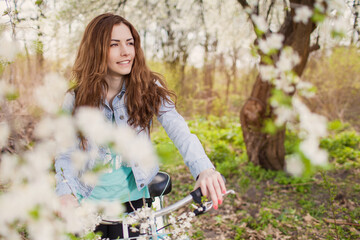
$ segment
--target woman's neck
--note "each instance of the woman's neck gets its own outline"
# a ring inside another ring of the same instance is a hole
[[[109,76],[104,77],[108,85],[108,90],[106,96],[106,98],[112,109],[112,102],[116,95],[121,91],[123,83],[124,80],[122,76],[116,76],[116,77],[107,75]]]

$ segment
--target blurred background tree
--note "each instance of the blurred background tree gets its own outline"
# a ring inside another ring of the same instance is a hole
[[[251,94],[253,84],[259,79],[257,67],[261,60],[259,56],[253,54],[256,34],[247,13],[243,8],[246,1],[200,0],[101,0],[97,1],[77,0],[58,1],[54,0],[33,1],[29,0],[6,0],[0,2],[0,7],[3,14],[0,21],[3,38],[18,42],[19,52],[14,62],[1,62],[2,70],[6,64],[11,67],[0,71],[0,76],[14,85],[21,95],[16,103],[15,112],[31,111],[31,90],[38,84],[44,72],[55,71],[69,77],[80,39],[86,25],[94,16],[106,12],[112,12],[122,15],[135,25],[142,38],[142,45],[151,68],[165,76],[169,85],[178,95],[178,110],[188,119],[200,116],[207,118],[211,116],[237,116]],[[317,42],[321,47],[321,51],[310,54],[310,49],[306,50],[305,57],[309,56],[309,62],[305,70],[304,79],[313,83],[318,88],[318,95],[307,103],[316,111],[323,114],[330,119],[339,119],[359,127],[359,106],[358,102],[359,78],[359,0],[346,0],[348,7],[345,11],[341,27],[346,29],[346,34],[334,39],[329,36],[337,34],[329,31],[329,26],[334,23],[330,21],[323,22],[312,32],[308,31],[303,39],[309,39],[308,48]],[[303,3],[302,1],[257,0],[247,2],[257,8],[257,13],[265,18],[272,32],[285,31],[284,25],[287,14],[294,14],[284,10]],[[290,45],[303,41],[294,41],[286,32],[285,44]],[[298,74],[300,75],[305,66],[305,60]],[[303,2],[311,5],[316,1]],[[262,101],[267,104],[267,96]]]

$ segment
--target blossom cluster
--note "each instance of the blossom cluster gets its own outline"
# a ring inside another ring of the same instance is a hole
[[[151,208],[146,206],[136,210],[132,213],[128,215],[124,218],[124,223],[130,225],[137,225],[139,228],[133,227],[131,228],[133,232],[147,233],[151,236],[151,233],[155,233],[155,231],[150,232],[155,225],[155,211]],[[192,212],[186,212],[177,217],[173,215],[169,216],[169,223],[171,226],[172,230],[170,234],[165,236],[161,236],[161,239],[168,239],[185,240],[189,239],[187,233],[192,226],[191,222],[196,215]],[[137,239],[142,239],[141,236]],[[144,238],[144,240],[148,238]]]
[[[311,112],[305,104],[300,99],[314,96],[314,88],[310,83],[302,81],[298,75],[293,70],[298,63],[299,65],[301,58],[290,46],[283,46],[284,36],[278,33],[272,33],[264,17],[258,14],[250,8],[247,10],[256,29],[258,40],[258,49],[261,54],[269,57],[269,59],[276,54],[277,58],[273,61],[266,61],[259,66],[259,70],[262,80],[271,83],[279,94],[271,96],[270,103],[276,116],[275,125],[280,127],[287,123],[291,123],[293,127],[297,128],[302,141],[299,146],[300,152],[287,157],[287,161],[286,170],[293,175],[300,176],[304,170],[303,162],[305,157],[314,165],[325,166],[328,160],[328,155],[326,151],[320,148],[320,139],[327,134],[326,128],[327,122],[324,117]],[[339,34],[344,33],[345,30],[341,28],[341,16],[346,6],[344,2],[339,0],[316,0],[313,9],[304,5],[297,5],[291,6],[295,11],[294,22],[299,23],[306,24],[310,21],[319,24],[327,18],[333,21],[332,27],[332,31]],[[296,94],[293,95],[296,90]]]
[[[73,116],[60,110],[61,104],[68,85],[60,75],[50,74],[44,77],[44,83],[36,88],[34,95],[35,102],[41,119],[36,124],[34,130],[35,143],[27,144],[17,148],[15,153],[6,151],[0,155],[0,186],[6,187],[0,195],[0,239],[22,239],[25,234],[28,239],[67,239],[67,232],[81,236],[93,231],[102,218],[113,215],[117,216],[123,212],[122,204],[115,202],[110,203],[82,202],[78,208],[62,206],[55,192],[55,178],[53,170],[54,158],[61,152],[78,145],[78,133],[100,146],[111,144],[115,152],[123,156],[124,161],[136,161],[143,166],[150,168],[157,164],[157,157],[149,140],[139,136],[130,128],[119,128],[108,122],[100,111],[92,108],[82,108]],[[72,154],[72,163],[76,171],[80,171],[86,164],[89,154],[95,157],[98,152],[92,151],[86,152],[79,149]],[[0,121],[0,148],[7,147],[10,134],[16,130],[12,128],[12,123],[5,118]],[[7,104],[7,96],[15,90],[3,80],[0,80],[0,109]],[[96,179],[100,173],[89,172]],[[138,151],[139,147],[143,151]]]

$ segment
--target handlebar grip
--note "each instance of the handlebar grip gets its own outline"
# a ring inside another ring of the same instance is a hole
[[[201,204],[201,199],[203,195],[201,191],[201,188],[200,187],[198,188],[190,193],[190,194],[192,197],[194,202],[199,203],[197,204]],[[221,174],[221,175],[223,179],[224,183],[226,183],[226,181],[225,177]]]

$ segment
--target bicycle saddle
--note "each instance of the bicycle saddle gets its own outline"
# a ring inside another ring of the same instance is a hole
[[[172,185],[170,177],[167,173],[163,172],[158,172],[157,174],[152,181],[148,186],[151,198],[158,197],[170,193],[172,188]]]

